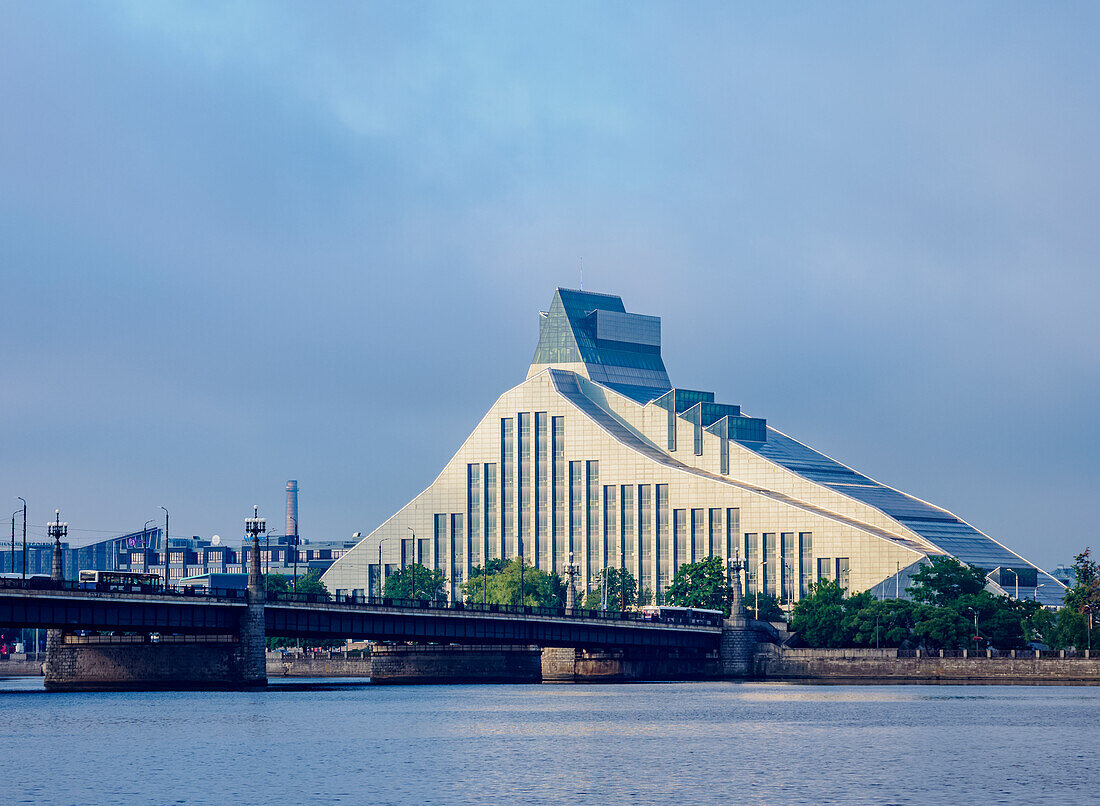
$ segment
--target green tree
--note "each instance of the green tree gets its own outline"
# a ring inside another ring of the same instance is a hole
[[[973,623],[953,608],[925,605],[920,608],[914,629],[914,635],[927,649],[946,649],[973,648]]]
[[[554,577],[530,565],[525,559],[517,558],[510,561],[490,561],[489,568],[494,573],[479,573],[462,585],[465,601],[519,606],[520,604],[537,607],[556,607],[560,606]],[[520,590],[522,581],[522,603]]]
[[[709,557],[694,563],[684,564],[676,570],[665,599],[669,605],[676,606],[722,610],[727,617],[730,611],[730,594],[725,566],[719,557]],[[762,602],[761,611],[765,611]]]
[[[794,632],[798,633],[804,643],[811,647],[838,648],[852,646],[851,625],[846,622],[849,612],[845,606],[844,591],[835,580],[826,579],[810,586],[810,595],[799,600],[795,605],[790,623],[790,629]],[[752,597],[746,597],[747,604]]]
[[[747,615],[751,618],[771,622],[789,622],[789,616],[784,610],[781,602],[776,595],[762,593],[758,595],[754,594],[744,599]]]
[[[609,567],[600,570],[595,576],[593,582],[593,588],[584,598],[582,607],[591,610],[599,610],[603,608],[604,586],[606,582],[607,609],[611,611],[621,611],[636,605],[638,588],[636,579],[629,570],[622,571],[616,567]],[[625,607],[622,605],[625,593]]]
[[[845,615],[842,632],[850,637],[851,645],[870,647],[907,647],[913,644],[913,632],[920,606],[908,600],[898,599],[879,601],[865,593],[843,600]]]
[[[986,588],[985,574],[980,568],[962,563],[953,557],[941,556],[929,557],[930,563],[912,576],[913,585],[908,587],[907,591],[915,601],[938,606],[949,605],[964,596],[977,594]]]
[[[445,599],[445,590],[446,580],[441,570],[430,569],[419,563],[414,563],[389,576],[385,584],[384,597],[399,599],[415,599],[441,601]]]
[[[1057,622],[1052,632],[1051,647],[1061,649],[1074,647],[1083,649],[1089,645],[1087,614],[1078,611],[1067,606],[1058,611]]]

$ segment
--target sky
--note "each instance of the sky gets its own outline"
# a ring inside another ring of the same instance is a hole
[[[583,287],[621,295],[629,311],[662,316],[664,359],[674,385],[705,390],[866,474],[948,509],[1038,564],[1051,568],[1098,541],[1095,511],[1100,490],[1100,226],[1100,50],[1094,46],[1100,8],[1090,3],[753,4],[731,3],[140,3],[0,2],[0,500],[26,497],[32,540],[59,507],[75,544],[135,529],[170,508],[172,533],[238,540],[254,503],[281,532],[285,480],[299,480],[302,537],[331,540],[368,532],[428,485],[500,394],[523,380],[555,287]]]

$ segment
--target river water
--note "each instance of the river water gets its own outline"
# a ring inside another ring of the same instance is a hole
[[[0,678],[0,802],[7,804],[293,804],[297,803],[394,804],[816,804],[831,803],[958,804],[1023,803],[1094,804],[1100,802],[1100,688],[1000,686],[818,686],[765,683],[692,683],[612,685],[463,685],[375,687],[356,681],[275,681],[267,692],[46,694],[39,678]]]

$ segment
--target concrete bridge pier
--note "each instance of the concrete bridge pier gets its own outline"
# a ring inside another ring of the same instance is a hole
[[[241,689],[267,686],[266,663],[265,592],[259,570],[258,541],[254,541],[246,607],[242,609],[235,634],[170,636],[162,634],[155,643],[148,635],[67,636],[63,630],[49,630],[47,634],[47,657],[44,667],[44,686],[49,691]],[[53,578],[61,579],[61,550],[55,549]]]

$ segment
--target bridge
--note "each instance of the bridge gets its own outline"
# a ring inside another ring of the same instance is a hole
[[[18,580],[0,580],[0,625],[61,630],[196,635],[238,634],[250,603],[262,600],[265,636],[313,639],[351,639],[422,643],[491,644],[610,649],[633,648],[676,650],[717,650],[722,629],[720,620],[691,624],[671,624],[648,620],[636,613],[507,606],[356,597],[260,593],[258,597],[246,591],[128,593],[80,588],[77,583],[50,583],[48,587],[26,587]]]
[[[106,688],[240,688],[266,685],[266,637],[301,638],[307,640],[351,638],[387,642],[478,647],[478,653],[497,646],[504,657],[524,646],[562,663],[596,656],[600,663],[662,664],[690,677],[702,675],[704,667],[726,669],[724,676],[741,676],[749,667],[760,627],[742,618],[724,621],[717,616],[697,613],[686,623],[655,622],[638,613],[405,600],[263,592],[257,580],[246,590],[123,592],[57,580],[0,580],[0,626],[48,629],[45,687],[58,690],[100,690]],[[448,653],[438,646],[436,664],[461,663],[462,653],[456,646]],[[424,663],[422,654],[414,653],[415,662]],[[388,656],[403,650],[390,646]]]

